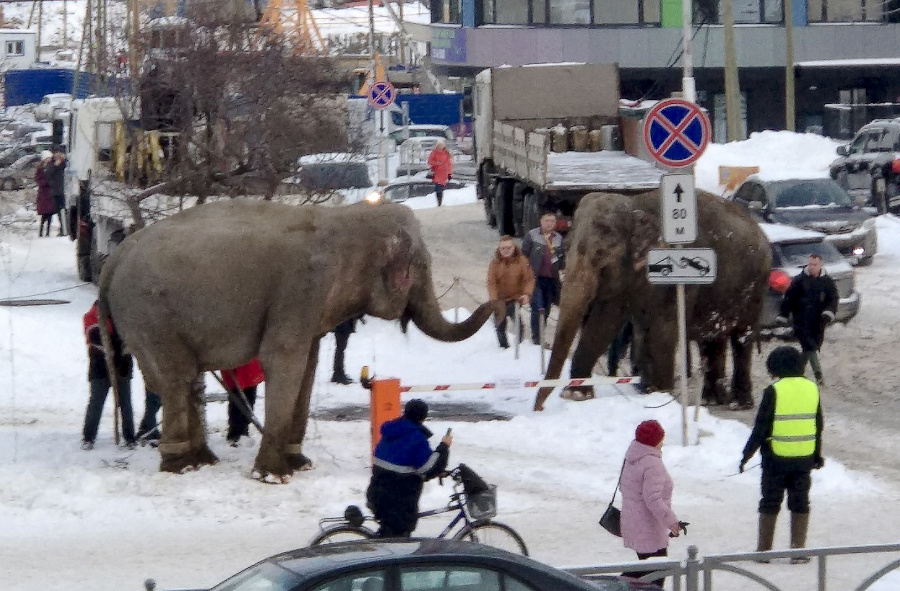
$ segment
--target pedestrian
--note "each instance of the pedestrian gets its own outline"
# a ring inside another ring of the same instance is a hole
[[[679,521],[671,507],[674,484],[662,461],[662,449],[665,433],[660,423],[654,420],[645,420],[636,427],[634,439],[626,452],[621,475],[622,508],[621,513],[621,529],[624,545],[635,551],[639,560],[667,556],[667,549],[670,537],[678,537],[683,529],[686,533],[687,523]],[[644,575],[645,571],[626,573],[622,575],[636,578]],[[664,577],[654,581],[661,589],[664,583]]]
[[[50,236],[51,227],[53,215],[57,213],[55,202],[52,196],[47,175],[47,167],[51,162],[53,155],[49,150],[43,150],[40,156],[41,160],[35,170],[34,179],[37,186],[36,206],[38,215],[41,217],[40,222],[39,237]],[[46,224],[46,234],[44,230]]]
[[[161,399],[157,394],[148,389],[145,389],[145,407],[144,414],[137,430],[136,439],[143,442],[148,440],[152,445],[160,439],[159,422],[157,418],[157,414],[161,407]]]
[[[823,418],[817,384],[804,377],[804,357],[794,346],[779,346],[769,354],[766,364],[768,372],[776,381],[764,390],[752,432],[744,448],[738,471],[743,472],[745,465],[759,449],[762,457],[761,498],[758,509],[759,514],[757,551],[768,551],[772,548],[777,517],[786,491],[788,508],[791,513],[791,548],[804,548],[808,529],[810,506],[811,470],[821,468],[824,464],[821,449]],[[810,562],[808,557],[791,558],[793,564]]]
[[[65,184],[65,171],[67,163],[64,151],[61,146],[54,146],[51,159],[45,168],[45,172],[50,191],[51,197],[53,198],[60,225],[58,236],[66,236],[64,216],[66,211]]]
[[[335,351],[333,363],[333,373],[330,381],[338,384],[347,385],[354,382],[346,373],[344,363],[345,359],[345,352],[350,336],[355,330],[356,321],[362,321],[363,315],[358,315],[343,322],[334,328],[332,332],[335,334]]]
[[[560,272],[565,266],[565,255],[562,235],[556,231],[557,218],[554,213],[548,212],[541,215],[539,227],[530,230],[523,239],[521,250],[529,260],[536,279],[535,287],[531,300],[531,324],[532,342],[540,346],[541,330],[541,313],[544,323],[548,319],[551,305],[558,300],[560,288]]]
[[[823,384],[823,376],[818,354],[823,342],[825,327],[834,320],[839,299],[838,292],[834,281],[825,271],[822,257],[817,254],[811,254],[805,267],[792,281],[783,298],[777,320],[781,324],[787,324],[789,315],[793,317],[794,335],[802,349],[804,372],[807,362],[811,364],[817,384]]]
[[[402,417],[384,423],[380,430],[381,439],[375,447],[371,479],[366,493],[367,503],[380,525],[378,537],[410,537],[418,522],[418,504],[423,488],[423,483],[443,473],[447,465],[452,438],[449,430],[433,451],[427,441],[433,434],[423,424],[428,414],[428,405],[420,399],[413,399],[406,403]]]
[[[228,427],[226,435],[226,439],[232,447],[237,447],[241,436],[249,436],[249,427],[251,420],[248,414],[252,414],[253,409],[257,395],[257,387],[266,379],[261,365],[258,359],[254,358],[253,360],[239,367],[222,371],[223,383],[229,394],[228,407]],[[247,408],[242,408],[243,404],[236,403],[235,398],[240,399],[242,394],[247,403]]]
[[[88,349],[89,366],[88,375],[90,386],[90,395],[86,411],[83,429],[82,450],[93,450],[105,401],[111,386],[111,382],[107,369],[105,354],[101,339],[99,319],[99,301],[95,301],[91,308],[83,317],[84,332]],[[135,449],[135,437],[131,393],[131,381],[133,369],[132,355],[124,351],[124,346],[111,319],[108,327],[112,341],[114,365],[117,373],[118,405],[121,412],[122,430],[127,448]]]
[[[453,167],[453,161],[452,156],[446,147],[446,143],[443,139],[438,141],[434,148],[430,153],[428,157],[428,164],[432,173],[432,179],[435,189],[438,207],[442,206],[443,193],[447,184],[452,177]]]
[[[511,236],[505,235],[500,238],[497,249],[488,267],[487,287],[491,304],[493,308],[499,346],[504,349],[509,347],[506,331],[507,318],[516,318],[518,330],[517,337],[520,343],[525,332],[520,318],[516,317],[516,304],[527,305],[530,300],[530,294],[534,291],[535,281],[533,272],[529,263]]]

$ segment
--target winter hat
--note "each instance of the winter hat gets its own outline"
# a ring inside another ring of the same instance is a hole
[[[651,447],[656,447],[664,438],[665,432],[660,423],[655,420],[647,420],[639,424],[635,432],[635,440]]]
[[[40,154],[41,161],[49,159],[53,157],[53,153],[49,150],[43,150]]]
[[[427,403],[420,399],[413,399],[405,404],[403,416],[409,420],[421,424],[427,417],[429,409]]]

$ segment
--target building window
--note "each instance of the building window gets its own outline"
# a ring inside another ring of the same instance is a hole
[[[808,0],[808,22],[879,22],[883,20],[891,21],[897,19],[893,12],[898,3],[888,1],[874,2],[870,0]]]
[[[590,0],[550,0],[550,24],[591,24]]]
[[[6,56],[24,56],[24,41],[19,40],[17,41],[6,41]]]
[[[529,2],[520,0],[496,0],[495,8],[496,24],[513,24],[515,25],[528,24]]]
[[[594,20],[595,25],[620,24],[660,24],[660,2],[656,0],[593,0]]]

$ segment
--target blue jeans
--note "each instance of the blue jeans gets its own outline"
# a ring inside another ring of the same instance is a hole
[[[532,342],[536,344],[540,344],[539,338],[540,332],[540,321],[541,311],[543,308],[543,320],[546,321],[549,316],[550,309],[553,303],[557,298],[557,283],[555,278],[547,277],[536,277],[535,288],[531,300],[531,326]]]
[[[95,441],[105,401],[111,386],[108,377],[103,377],[90,380],[90,396],[86,412],[83,433],[83,441]],[[126,442],[133,442],[135,438],[131,393],[131,378],[118,377],[119,395],[119,407],[121,411],[122,423],[122,431]]]

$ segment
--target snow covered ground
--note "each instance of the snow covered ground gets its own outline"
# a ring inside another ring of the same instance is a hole
[[[315,470],[296,474],[287,486],[266,486],[249,478],[259,436],[234,449],[225,444],[225,404],[208,404],[209,440],[221,463],[182,475],[158,473],[158,451],[148,447],[130,451],[114,447],[109,403],[95,451],[79,450],[88,383],[80,318],[97,295],[94,285],[78,285],[71,242],[66,238],[37,238],[37,218],[19,209],[16,223],[0,223],[0,298],[45,297],[68,300],[62,306],[0,307],[0,584],[0,589],[35,591],[87,588],[98,590],[140,589],[143,579],[154,576],[162,588],[205,588],[268,554],[305,544],[314,535],[320,517],[340,514],[348,503],[362,503],[369,473],[369,425],[365,422],[312,419],[304,452],[315,461]],[[639,397],[629,387],[605,388],[597,399],[579,404],[552,397],[543,413],[531,412],[534,391],[515,388],[514,381],[540,378],[540,350],[525,342],[519,359],[498,348],[490,325],[468,340],[457,344],[437,343],[413,329],[404,336],[396,323],[370,318],[350,340],[346,362],[351,375],[367,364],[379,377],[397,376],[406,384],[502,381],[510,387],[476,392],[441,392],[421,396],[432,402],[476,401],[511,417],[509,421],[455,422],[451,462],[465,462],[499,487],[499,519],[521,531],[534,557],[556,565],[594,564],[632,560],[634,555],[596,524],[614,487],[623,454],[639,421],[655,417],[668,431],[663,457],[676,483],[674,507],[680,519],[690,521],[689,535],[672,541],[670,556],[684,559],[688,545],[698,545],[702,554],[751,550],[755,543],[759,469],[737,474],[737,466],[749,429],[738,421],[714,417],[702,408],[691,432],[700,432],[699,445],[681,446],[681,407],[663,392]],[[848,469],[829,456],[825,468],[814,473],[810,546],[898,542],[900,524],[898,483]],[[835,144],[819,137],[772,131],[733,145],[713,145],[697,167],[698,186],[718,191],[715,168],[719,163],[763,166],[763,173],[792,159],[792,168],[824,174]],[[900,225],[894,216],[883,216],[878,222],[881,250],[872,267],[857,271],[864,307],[859,322],[877,323],[879,309],[893,306],[893,294],[900,285]],[[323,343],[312,408],[319,412],[348,405],[366,406],[369,393],[357,384],[342,387],[328,383],[334,340],[328,335]],[[829,589],[849,589],[888,560],[858,556],[829,561]],[[770,565],[749,567],[797,590],[814,588],[814,566]],[[442,506],[449,490],[429,482],[422,506]],[[756,589],[748,583],[717,575],[717,589]],[[445,206],[472,202],[473,190],[449,192]],[[778,525],[776,548],[788,546],[786,510]],[[435,534],[445,523],[437,518],[420,523],[420,534]],[[900,589],[900,576],[895,572],[873,589]],[[139,377],[134,379],[135,406],[142,410],[143,388]],[[433,195],[409,201],[412,207],[434,207]],[[434,432],[441,433],[452,423],[432,421]],[[221,390],[209,379],[210,391]]]

